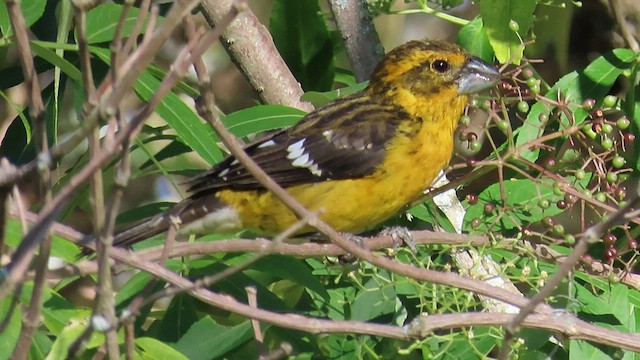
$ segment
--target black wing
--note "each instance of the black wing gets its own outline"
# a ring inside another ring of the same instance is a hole
[[[400,122],[408,118],[408,114],[395,106],[374,103],[370,97],[360,93],[333,102],[307,115],[297,124],[291,128],[277,132],[246,146],[245,151],[266,173],[282,187],[289,187],[301,184],[318,182],[330,179],[345,179],[362,177],[371,174],[384,159],[387,145],[394,135]],[[191,185],[189,191],[198,196],[224,189],[252,190],[264,189],[255,179],[234,157],[228,157],[208,171],[189,181]]]

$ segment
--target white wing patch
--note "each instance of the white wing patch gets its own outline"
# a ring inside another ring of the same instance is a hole
[[[275,141],[271,140],[269,140],[257,146],[257,148],[263,148],[270,147],[276,145]]]
[[[292,144],[287,147],[287,153],[288,151],[287,159],[292,160],[292,166],[296,167],[307,168],[313,175],[320,176],[322,175],[322,171],[307,152],[304,146],[305,138]]]

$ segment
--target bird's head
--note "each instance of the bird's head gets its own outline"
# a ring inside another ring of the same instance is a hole
[[[492,87],[498,82],[500,75],[495,67],[476,57],[472,56],[455,44],[443,41],[425,41],[411,41],[394,49],[388,53],[375,69],[371,77],[367,91],[374,96],[392,101],[406,108],[411,112],[413,107],[430,102],[430,100],[437,99],[444,103],[465,103],[468,95]]]

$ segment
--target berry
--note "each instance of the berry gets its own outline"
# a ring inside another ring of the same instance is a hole
[[[569,245],[573,245],[575,242],[575,237],[573,235],[569,234],[568,234],[564,236],[564,241]]]
[[[601,143],[602,147],[606,150],[610,150],[613,146],[613,140],[607,137],[606,137],[602,139]]]
[[[546,217],[542,219],[542,221],[546,226],[550,228],[554,226],[555,224],[554,220],[553,219],[549,217]]]
[[[582,104],[583,109],[588,110],[590,110],[594,108],[596,103],[595,99],[591,98],[587,98],[589,99],[585,99]]]
[[[498,88],[503,92],[506,92],[512,90],[513,86],[512,85],[509,81],[503,81],[498,84]]]
[[[557,207],[562,210],[566,209],[568,206],[567,202],[564,200],[559,200],[556,204]]]
[[[523,68],[522,74],[526,79],[530,78],[534,76],[533,70],[530,68],[525,68],[524,70]]]
[[[575,171],[575,175],[576,179],[581,180],[586,176],[586,172],[582,169],[579,169]]]
[[[616,173],[612,172],[608,172],[606,175],[606,180],[610,182],[616,182],[618,179],[618,175]]]
[[[615,259],[617,255],[617,250],[615,247],[611,247],[607,249],[606,249],[604,253],[605,258],[610,262],[613,262]]]
[[[629,248],[633,250],[637,249],[637,247],[638,245],[636,240],[632,239],[628,239],[628,241],[627,243]]]
[[[565,230],[563,225],[559,224],[557,224],[553,226],[552,230],[554,234],[559,235],[564,235]]]
[[[477,152],[482,148],[482,144],[478,141],[476,140],[469,142],[469,147],[472,152]]]
[[[468,204],[473,205],[477,204],[478,200],[478,197],[474,194],[467,194],[465,198]]]
[[[474,227],[474,229],[480,226],[481,222],[482,221],[478,218],[473,218],[475,219],[472,219],[470,224],[473,229]]]
[[[597,134],[601,132],[602,130],[602,123],[598,121],[596,122],[594,122],[591,126],[591,130],[595,133]]]
[[[592,256],[588,254],[585,254],[581,256],[581,260],[583,263],[590,264],[594,261],[593,260]]]
[[[607,95],[603,100],[603,105],[610,108],[615,106],[617,102],[617,97],[612,95]]]
[[[609,234],[611,233],[607,234],[603,237],[603,242],[607,245],[612,246],[616,244],[617,238],[614,234]]]
[[[529,104],[525,101],[519,101],[517,105],[518,111],[520,111],[522,113],[527,113],[529,110]]]
[[[622,186],[616,188],[615,192],[614,192],[617,199],[619,200],[623,200],[626,196],[626,187]]]
[[[462,125],[468,126],[470,123],[471,119],[468,115],[464,115],[460,117],[459,122]]]
[[[469,103],[469,105],[472,107],[476,107],[476,109],[479,105],[479,100],[476,98],[472,99]]]
[[[495,206],[492,204],[485,204],[484,207],[484,212],[488,214],[491,213],[495,210]]]
[[[621,168],[625,165],[625,161],[624,157],[620,156],[615,156],[612,160],[612,166],[617,169]]]
[[[630,125],[630,121],[625,117],[620,117],[616,122],[616,126],[621,130],[626,130]]]
[[[526,82],[528,87],[531,88],[533,86],[538,84],[538,79],[534,78],[536,77],[532,77],[528,79],[527,80]]]
[[[549,200],[545,199],[541,199],[538,204],[540,208],[544,209],[549,208],[550,204]]]
[[[475,141],[478,139],[478,135],[474,132],[467,132],[466,135],[466,140],[470,142]]]
[[[635,139],[635,135],[630,133],[625,133],[624,136],[624,140],[628,142],[633,142]]]
[[[545,161],[545,168],[550,169],[554,168],[556,164],[556,163],[555,159],[549,159]]]
[[[529,87],[529,88],[531,92],[532,93],[536,95],[540,93],[541,89],[540,85],[539,84],[535,84]]]
[[[508,25],[509,29],[515,32],[517,32],[519,29],[519,23],[516,21],[511,19],[510,21],[509,19]]]
[[[613,126],[607,123],[603,124],[602,125],[602,132],[608,134],[612,132],[613,130]]]
[[[568,193],[564,195],[564,199],[568,204],[572,204],[576,203],[578,199],[577,196],[576,196],[572,194],[568,194]]]
[[[602,109],[600,108],[596,108],[592,113],[592,117],[595,119],[599,119],[604,117],[604,113]]]
[[[600,202],[606,202],[607,198],[606,194],[602,192],[599,192],[595,194],[595,199]]]
[[[542,113],[538,116],[538,120],[543,124],[545,124],[549,119],[549,115],[544,113]]]
[[[497,128],[504,132],[507,132],[510,127],[510,123],[508,121],[504,120],[501,120],[497,122]]]

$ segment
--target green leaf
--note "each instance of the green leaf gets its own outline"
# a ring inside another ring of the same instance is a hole
[[[258,105],[252,107],[234,112],[223,117],[222,120],[228,130],[238,137],[243,137],[248,135],[266,131],[288,127],[298,122],[305,114],[302,110],[280,105]]]
[[[218,138],[213,134],[209,125],[204,123],[202,119],[174,93],[169,92],[155,110],[176,132],[180,140],[189,146],[205,160],[210,164],[218,163],[224,157],[220,149],[217,144]],[[161,82],[148,73],[144,72],[134,86],[136,93],[145,101],[150,99],[155,94]]]
[[[13,296],[6,296],[0,302],[0,318],[7,322],[0,338],[0,359],[9,359],[11,356],[14,348],[20,336],[22,312],[22,307],[18,306],[13,309],[11,314],[11,318],[7,320],[8,311],[13,300]]]
[[[142,349],[143,353],[143,359],[163,359],[184,360],[188,360],[189,358],[185,356],[170,346],[156,339],[147,337],[136,338],[135,343],[138,347]]]
[[[611,357],[595,346],[586,341],[578,340],[570,340],[569,347],[569,360],[610,360]]]
[[[500,63],[505,63],[510,62],[514,64],[519,64],[523,54],[524,46],[522,46],[522,41],[518,34],[527,34],[532,22],[535,9],[538,1],[536,0],[483,0],[479,2],[481,16],[483,20],[486,33],[495,52],[496,57]],[[519,26],[518,33],[510,29],[509,24],[510,21],[516,21]]]
[[[317,0],[276,0],[273,6],[269,27],[275,44],[286,63],[305,90],[327,91],[332,87],[335,70],[333,63],[333,50],[332,39],[323,19],[320,15],[321,11]]]
[[[121,5],[113,3],[104,3],[90,10],[87,14],[87,18],[86,22],[87,26],[86,30],[88,43],[91,44],[111,41],[113,37],[124,7]],[[133,29],[139,15],[139,9],[132,7],[128,10],[121,32],[121,37],[128,37]],[[146,27],[146,19],[140,30],[140,34],[143,34]],[[160,23],[162,18],[158,17],[157,21]]]
[[[47,1],[45,0],[24,0],[20,2],[21,9],[27,27],[29,27],[37,21],[43,15]],[[10,38],[13,34],[7,8],[4,1],[0,3],[0,30],[4,38]]]
[[[635,58],[635,53],[627,49],[616,49],[599,57],[580,72],[573,72],[563,76],[544,96],[557,101],[559,92],[572,103],[581,104],[586,98],[602,99],[610,90],[616,80],[624,70],[630,69]],[[548,114],[552,109],[548,109],[548,102],[537,102],[532,106],[525,122],[515,133],[516,139],[515,146],[522,146],[541,136],[544,130],[544,125],[538,120],[541,113]],[[520,153],[523,158],[534,162],[539,157],[539,149],[529,149],[524,147]],[[589,114],[580,107],[572,108],[576,126],[584,121]],[[563,125],[569,125],[567,119],[563,119]]]
[[[180,339],[173,347],[192,360],[205,360],[217,358],[222,358],[225,354],[252,339],[252,330],[250,322],[246,321],[238,325],[231,327],[226,327],[218,324],[208,316],[206,316],[193,325]]]
[[[174,296],[166,311],[161,319],[153,323],[150,332],[157,331],[156,338],[165,342],[174,342],[179,340],[198,319],[194,299],[188,294],[182,293]]]
[[[473,55],[478,57],[488,62],[493,62],[494,52],[484,27],[482,18],[478,17],[461,28],[458,34],[458,44],[459,44]]]
[[[529,179],[506,179],[503,183],[506,211],[501,217],[499,222],[494,224],[495,214],[488,215],[484,213],[484,205],[493,204],[496,208],[496,212],[501,210],[502,202],[501,184],[497,182],[485,189],[478,197],[478,202],[474,205],[470,206],[465,214],[464,227],[467,231],[484,233],[488,230],[496,231],[513,229],[519,226],[540,221],[543,217],[556,215],[564,211],[553,206],[544,209],[539,206],[540,200],[548,200],[552,205],[563,197],[554,193],[552,179],[545,178],[534,182]],[[470,222],[475,218],[484,219],[480,226],[472,229]],[[579,189],[589,181],[589,177],[585,177],[578,185]],[[489,230],[488,225],[498,226]]]
[[[371,279],[364,284],[364,288],[360,290],[352,304],[352,310],[351,320],[367,321],[374,319],[380,316],[393,313],[395,309],[396,293],[393,282],[392,284],[389,274],[380,270],[376,277]]]
[[[82,75],[79,69],[70,62],[57,54],[53,51],[41,45],[37,42],[31,42],[31,50],[38,56],[42,58],[55,66],[61,70],[73,80],[79,83],[83,82],[82,81]]]

